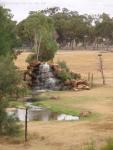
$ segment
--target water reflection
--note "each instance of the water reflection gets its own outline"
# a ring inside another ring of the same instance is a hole
[[[49,111],[51,110],[46,109],[42,108],[44,109],[39,108],[38,110],[34,110],[30,109],[28,111],[28,121],[32,121],[34,120],[39,121],[43,121],[56,120],[61,121],[65,120],[69,121],[68,120],[70,121],[73,120],[73,121],[77,120],[76,121],[80,119],[78,118],[80,117],[76,116],[69,115],[56,113],[54,112]],[[25,119],[25,109],[17,109],[16,111],[16,115],[20,121],[24,121]]]
[[[64,114],[60,114],[58,113],[52,112],[46,108],[34,106],[31,107],[33,108],[28,109],[28,121],[45,121],[56,120],[61,121],[65,120],[69,121],[73,120],[74,121],[78,121],[79,119],[79,117],[77,116],[68,115]],[[19,108],[12,110],[8,111],[9,116],[10,115],[14,114],[20,121],[25,121],[25,116],[26,110],[23,108]]]

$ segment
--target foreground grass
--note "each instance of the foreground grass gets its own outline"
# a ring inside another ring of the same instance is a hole
[[[97,149],[95,145],[92,143],[85,148],[84,150],[113,150],[113,139],[111,138],[109,138],[106,142],[106,144],[102,146],[100,147],[102,148]]]

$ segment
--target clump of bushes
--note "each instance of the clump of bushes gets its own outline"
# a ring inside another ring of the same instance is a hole
[[[8,106],[8,101],[6,99],[2,99],[0,102],[0,135],[6,135],[15,136],[20,135],[22,130],[21,131],[21,127],[22,127],[17,118],[16,118],[12,115],[8,115],[6,111],[6,109]]]
[[[66,71],[67,72],[69,72],[70,71],[65,61],[58,61],[58,64],[61,68],[62,69]]]
[[[71,74],[67,72],[64,70],[61,71],[57,73],[59,74],[57,75],[59,79],[60,78],[64,83],[64,81],[72,79],[71,78]]]
[[[7,56],[1,56],[0,59],[0,135],[15,135],[17,136],[21,131],[21,126],[17,119],[14,117],[7,114],[6,110],[9,106],[9,101],[15,97],[16,95],[16,97],[24,94],[24,85],[22,79],[21,74],[16,68],[12,60],[9,55]]]
[[[81,78],[80,74],[70,72],[70,71],[65,61],[59,61],[58,63],[59,67],[60,65],[61,71],[58,72],[58,76],[63,82],[67,80],[75,79],[76,80]]]

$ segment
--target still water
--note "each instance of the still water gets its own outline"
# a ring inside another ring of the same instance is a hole
[[[79,119],[79,117],[77,116],[68,115],[64,114],[61,114],[53,112],[46,108],[35,106],[34,106],[29,103],[30,107],[31,106],[28,110],[28,121],[45,121],[56,120],[61,121],[65,120],[69,121],[73,120],[74,121],[78,121]],[[9,111],[8,114],[10,115],[14,114],[20,121],[25,121],[25,116],[26,110],[23,108],[18,108],[12,111]]]

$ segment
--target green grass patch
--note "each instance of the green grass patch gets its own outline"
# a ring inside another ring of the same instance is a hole
[[[51,92],[43,93],[34,97],[37,101],[32,103],[34,104],[32,105],[38,106],[42,106],[47,108],[53,112],[62,113],[66,114],[71,115],[79,116],[80,112],[87,111],[91,111],[89,107],[88,109],[85,105],[89,104],[91,101],[91,106],[93,101],[96,102],[100,101],[100,98],[99,98],[95,96],[91,96],[85,95],[79,96],[75,94],[72,91],[72,96],[70,92],[69,91],[69,96],[67,92],[57,91],[59,92]],[[82,120],[94,120],[98,118],[99,118],[100,114],[97,113],[99,112],[95,112],[93,113],[87,117],[84,117],[80,119]],[[21,107],[25,107],[25,103],[24,102],[16,101],[10,101],[10,107],[17,107],[15,108]],[[51,99],[52,96],[58,96],[58,99]]]
[[[69,95],[65,92],[57,91],[59,92],[54,92],[44,93],[38,96],[37,95],[37,99],[38,101],[33,103],[33,105],[38,106],[46,107],[47,108],[53,112],[62,113],[66,114],[71,115],[79,116],[80,114],[80,112],[86,111],[90,111],[90,107],[89,109],[83,106],[86,104],[90,102],[92,103],[93,101],[96,102],[100,100],[101,99],[95,96],[90,96],[84,95],[86,96],[81,95],[83,96],[79,96],[75,95],[72,91],[72,96],[69,91]],[[82,117],[81,120],[94,120],[100,117],[100,113],[99,115],[98,112],[95,112],[93,113],[87,117]],[[58,96],[59,98],[55,100],[53,99],[51,99],[49,98],[53,96]]]
[[[63,113],[71,115],[79,115],[80,111],[79,109],[74,109],[76,110],[72,109],[68,108],[68,107],[57,104],[52,103],[49,101],[45,103],[43,100],[42,102],[38,102],[32,103],[36,106],[42,106],[47,108],[53,112]]]
[[[9,101],[9,108],[14,108],[25,107],[25,103],[24,102],[14,101]]]

